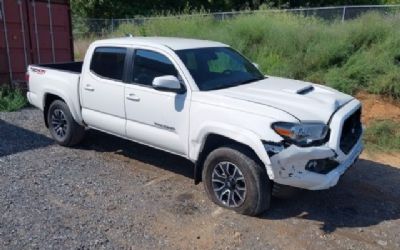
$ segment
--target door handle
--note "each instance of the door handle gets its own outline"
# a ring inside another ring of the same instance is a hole
[[[127,95],[126,98],[127,99],[132,101],[136,101],[136,102],[140,101],[140,98],[134,94],[132,93],[131,93]]]
[[[91,86],[91,85],[87,85],[83,88],[86,90],[89,91],[93,91],[96,90],[92,87]]]

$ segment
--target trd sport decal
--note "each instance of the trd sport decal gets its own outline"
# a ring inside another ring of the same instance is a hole
[[[31,69],[34,73],[41,74],[39,75],[45,74],[46,70],[35,68],[31,67]]]
[[[175,129],[176,128],[165,125],[154,122],[154,125],[157,127],[167,130],[171,131],[175,131]]]

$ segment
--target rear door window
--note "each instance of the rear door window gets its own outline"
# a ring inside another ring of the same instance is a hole
[[[122,81],[123,77],[124,68],[127,49],[118,47],[99,47],[95,49],[93,54],[91,63],[90,70],[98,76],[114,80]]]

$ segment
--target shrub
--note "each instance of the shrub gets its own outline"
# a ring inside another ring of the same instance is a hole
[[[394,121],[388,120],[383,120],[379,121],[374,121],[366,128],[364,139],[368,148],[371,149],[376,149],[386,151],[400,150],[400,124]]]
[[[8,87],[0,87],[0,111],[5,111],[9,112],[18,110],[26,106],[27,105],[27,101],[25,97],[22,92],[18,89],[12,89]]]

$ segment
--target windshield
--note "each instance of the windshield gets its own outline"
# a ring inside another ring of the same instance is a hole
[[[175,51],[188,69],[200,90],[205,91],[210,90],[221,89],[240,85],[264,79],[263,74],[250,62],[240,54],[234,50],[228,47],[212,47],[208,48],[202,48],[181,50]]]

